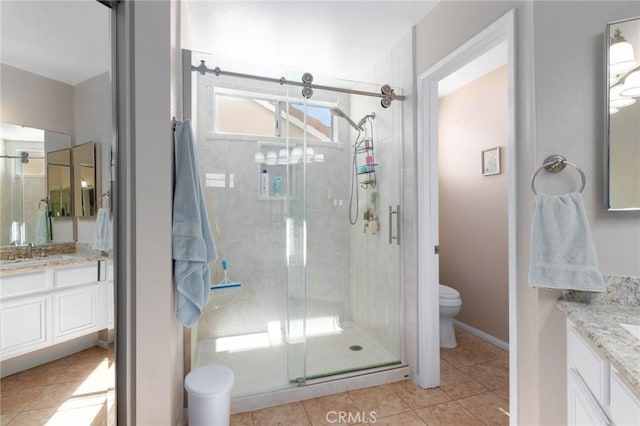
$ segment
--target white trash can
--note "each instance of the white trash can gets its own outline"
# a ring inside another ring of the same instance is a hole
[[[189,373],[185,379],[185,388],[188,393],[188,422],[189,426],[228,426],[230,421],[230,393],[234,383],[234,376],[232,371],[229,367],[221,365],[206,365],[197,368]]]

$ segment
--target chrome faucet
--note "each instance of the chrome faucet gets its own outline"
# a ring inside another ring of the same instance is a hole
[[[26,246],[24,257],[27,258],[33,258],[32,249],[34,248],[34,244],[32,243],[28,243]]]

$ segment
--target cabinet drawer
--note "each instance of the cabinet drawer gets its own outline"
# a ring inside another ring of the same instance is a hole
[[[609,391],[608,387],[609,379],[609,372],[608,365],[599,356],[584,340],[573,327],[568,324],[567,329],[567,366],[568,370],[575,369],[583,380],[600,405],[604,407],[608,405],[608,399]]]
[[[47,318],[50,307],[50,295],[45,295],[22,298],[16,301],[5,302],[0,305],[0,351],[3,359],[39,348],[49,343],[50,339],[50,333],[47,326],[48,322]]]
[[[71,286],[81,284],[90,283],[98,281],[98,269],[97,262],[91,264],[66,268],[59,268],[54,271],[54,286],[57,288]]]
[[[640,424],[640,401],[631,391],[618,375],[616,370],[613,367],[611,373],[610,400],[610,410],[611,418],[617,426],[636,426]]]
[[[0,277],[0,298],[4,299],[9,297],[25,295],[36,292],[46,290],[50,287],[50,281],[47,276],[48,271],[43,270],[27,273]]]

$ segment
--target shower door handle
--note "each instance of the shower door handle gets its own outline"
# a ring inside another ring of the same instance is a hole
[[[400,246],[400,223],[399,218],[400,210],[400,206],[396,204],[396,211],[393,211],[393,207],[389,206],[388,220],[389,238],[389,244],[393,244],[393,240],[396,240],[396,244]],[[393,227],[392,225],[394,213],[396,216],[396,236],[393,236]]]

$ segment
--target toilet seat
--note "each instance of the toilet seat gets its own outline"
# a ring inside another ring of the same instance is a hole
[[[443,285],[439,285],[439,306],[459,306],[462,304],[460,296],[460,293],[456,290],[450,287]]]

